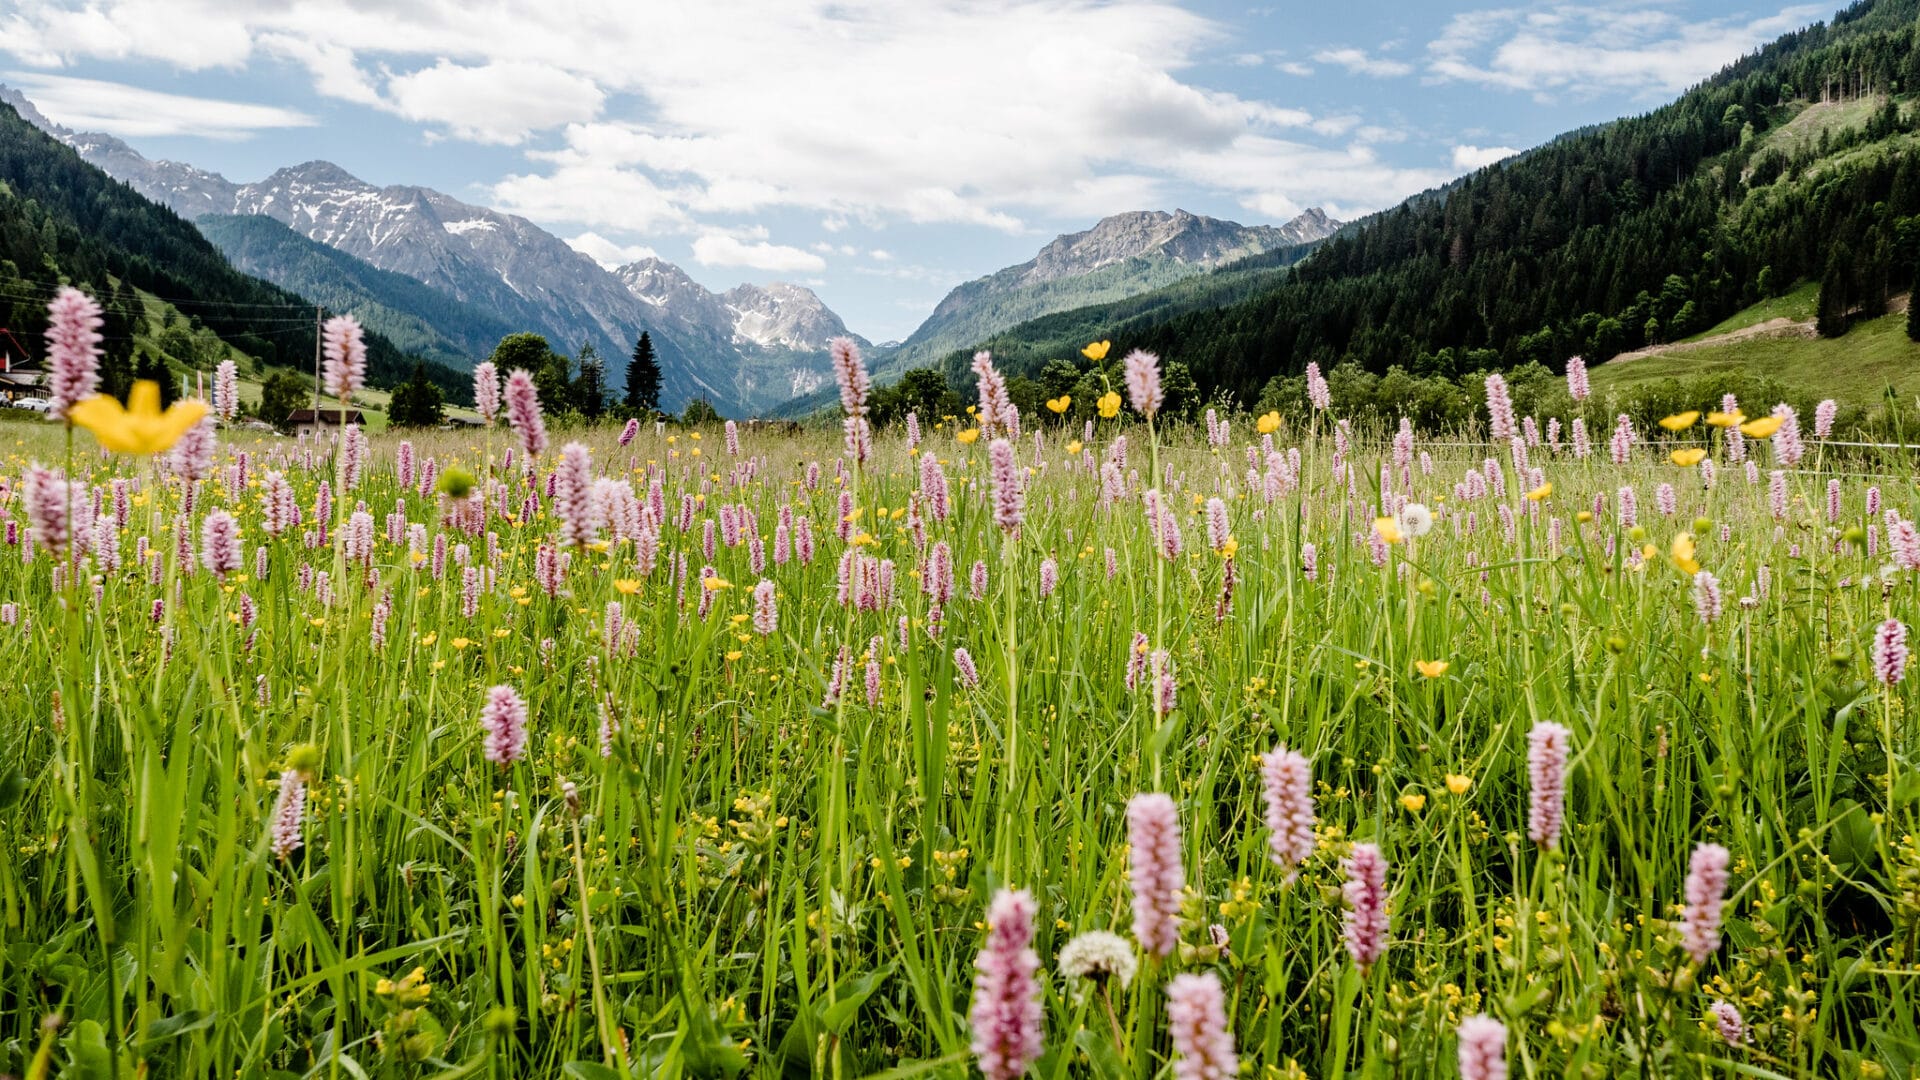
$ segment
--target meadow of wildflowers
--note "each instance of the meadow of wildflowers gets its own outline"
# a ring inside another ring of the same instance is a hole
[[[985,353],[974,410],[875,430],[858,350],[835,346],[843,422],[830,435],[644,424],[549,432],[526,373],[477,372],[483,430],[269,441],[221,428],[233,389],[162,412],[152,386],[121,404],[93,396],[97,314],[78,293],[55,301],[57,424],[5,427],[0,639],[13,662],[0,694],[0,1069],[13,1076],[1152,1076],[1895,1075],[1920,1064],[1920,863],[1906,634],[1920,554],[1912,461],[1830,444],[1830,407],[1809,426],[1764,402],[1712,401],[1649,430],[1520,416],[1495,376],[1484,426],[1463,432],[1352,431],[1314,370],[1310,413],[1163,426],[1157,358],[1136,352],[1086,425],[1018,413]],[[327,392],[346,397],[365,377],[357,327],[327,327]]]

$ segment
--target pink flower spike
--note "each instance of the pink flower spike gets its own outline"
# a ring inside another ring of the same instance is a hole
[[[1502,1023],[1486,1015],[1474,1015],[1463,1020],[1457,1028],[1459,1069],[1462,1080],[1506,1080],[1508,1073],[1505,1045],[1508,1032]]]
[[[497,685],[489,690],[481,715],[486,760],[505,768],[524,757],[527,739],[528,707],[511,686]]]
[[[1134,796],[1127,807],[1134,934],[1145,951],[1163,957],[1171,954],[1179,939],[1179,911],[1185,880],[1181,852],[1182,841],[1177,809],[1171,797],[1161,793],[1145,793]]]
[[[1002,889],[996,893],[987,911],[988,938],[975,961],[976,974],[969,1018],[973,1031],[971,1048],[987,1080],[1019,1080],[1043,1050],[1041,989],[1037,976],[1040,962],[1033,948],[1035,904],[1030,892]]]
[[[1730,853],[1725,847],[1715,844],[1700,844],[1690,859],[1690,869],[1685,881],[1685,909],[1681,924],[1683,947],[1696,963],[1703,963],[1719,948],[1722,908],[1729,877]]]
[[[1347,908],[1344,924],[1344,934],[1348,951],[1363,974],[1370,970],[1387,949],[1389,918],[1386,908],[1387,890],[1385,878],[1387,863],[1377,845],[1357,842],[1342,867],[1346,878],[1343,891]]]
[[[1167,1011],[1170,1036],[1177,1054],[1173,1069],[1178,1080],[1233,1080],[1238,1075],[1239,1064],[1232,1033],[1227,1024],[1224,992],[1217,974],[1209,972],[1202,974],[1182,973],[1169,981]]]
[[[64,420],[69,407],[95,394],[98,387],[102,316],[100,305],[83,291],[63,285],[48,306],[47,352],[50,380],[50,417]]]

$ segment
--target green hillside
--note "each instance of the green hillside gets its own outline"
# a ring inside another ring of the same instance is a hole
[[[460,369],[469,368],[514,328],[495,314],[462,302],[405,275],[379,269],[347,253],[309,239],[275,219],[261,215],[207,215],[195,224],[243,272],[274,282],[332,310],[352,313],[367,327],[384,335],[400,350]]]
[[[1801,304],[1783,294],[1796,282],[1811,281],[1824,329],[1837,333],[1857,319],[1869,331],[1891,297],[1910,290],[1920,253],[1920,116],[1905,88],[1920,86],[1920,0],[1866,0],[1815,26],[1784,36],[1653,112],[1565,136],[1349,227],[1284,276],[1258,281],[1247,296],[1129,311],[1124,306],[1086,309],[1037,319],[984,341],[1015,372],[1033,375],[1086,340],[1111,337],[1115,356],[1139,346],[1185,365],[1197,384],[1196,404],[1218,394],[1249,402],[1275,397],[1313,361],[1326,371],[1347,362],[1366,372],[1443,379],[1536,363],[1557,371],[1572,354],[1596,360],[1701,334],[1762,304]],[[1867,348],[1875,333],[1840,337],[1836,350]]]
[[[1759,380],[1774,380],[1814,398],[1828,398],[1859,405],[1875,403],[1890,386],[1906,397],[1920,396],[1920,344],[1909,339],[1906,332],[1907,315],[1903,311],[1858,322],[1840,339],[1794,335],[1770,336],[1721,343],[1705,342],[1695,348],[1656,355],[1624,358],[1593,368],[1591,378],[1597,392],[1628,391],[1669,379],[1692,380],[1731,374]],[[1753,326],[1774,318],[1784,305],[1773,301],[1727,320],[1727,330]],[[1812,289],[1798,290],[1799,306],[1809,303]]]

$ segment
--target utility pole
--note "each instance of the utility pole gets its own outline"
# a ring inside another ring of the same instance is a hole
[[[314,380],[313,407],[316,430],[319,430],[320,419],[319,415],[320,401],[320,377],[322,342],[324,334],[323,317],[323,308],[316,304],[316,338],[314,358]]]

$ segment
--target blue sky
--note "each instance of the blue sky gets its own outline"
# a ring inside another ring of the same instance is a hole
[[[953,284],[1028,258],[1044,242],[1120,210],[1182,208],[1244,222],[1281,222],[1310,205],[1350,219],[1571,128],[1653,108],[1751,48],[1830,14],[1832,6],[1633,0],[1546,4],[1149,0],[538,0],[0,0],[0,79],[23,89],[56,122],[120,135],[148,156],[184,160],[247,182],[285,165],[323,157],[376,184],[418,184],[529,217],[608,264],[655,252],[713,288],[778,279],[808,283],[857,331],[877,341],[906,335]]]

